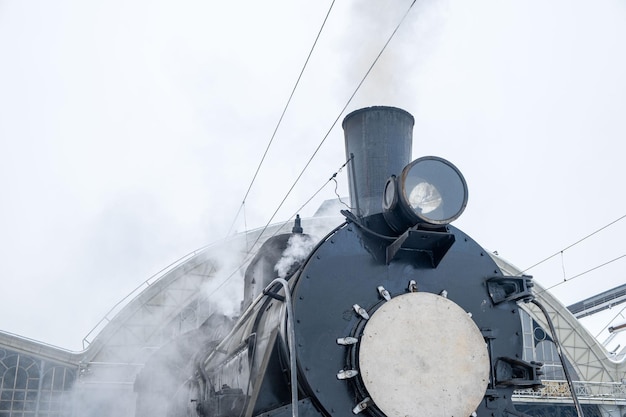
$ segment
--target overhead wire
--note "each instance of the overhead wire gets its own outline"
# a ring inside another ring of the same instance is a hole
[[[284,107],[268,143],[246,192],[233,221],[227,233],[227,237],[231,232],[233,227],[241,211],[245,207],[245,203],[250,192],[254,184],[260,170],[264,162],[268,152],[273,142],[293,97],[311,57],[335,3],[335,0],[332,0],[331,4],[327,12],[311,48],[294,85],[287,101]]]
[[[579,244],[589,238],[613,225],[626,217],[626,215],[623,215],[611,222],[580,239],[561,250],[538,262],[522,271],[520,275],[529,270],[561,254],[561,260],[564,277],[563,280],[551,286],[547,287],[536,293],[538,295],[548,291],[563,284],[571,282],[571,281],[626,257],[626,254],[619,256],[581,272],[568,278],[565,277],[565,271],[563,261],[563,253],[567,250]],[[623,307],[612,320],[609,320],[608,324],[595,335],[596,340],[600,335],[626,308],[626,307]]]
[[[547,261],[569,249],[579,244],[585,240],[625,218],[626,218],[626,214],[613,221],[602,227],[582,238],[572,244],[557,252],[536,263],[520,272],[518,275],[520,275],[537,266],[542,264]]]
[[[417,0],[414,0],[408,8],[394,29],[358,84],[336,117],[318,145],[295,180],[278,206],[266,224],[263,229],[264,230],[268,227],[295,187],[298,183],[325,142],[341,117],[344,113],[382,55],[386,49],[415,4]]]
[[[296,215],[300,211],[321,192],[326,185],[332,181],[334,181],[337,175],[350,161],[349,158],[336,172],[331,175],[329,179],[325,181],[323,185],[316,190],[292,215],[277,228],[273,234],[267,237],[268,239],[274,236],[283,229],[285,225],[289,223]],[[239,271],[253,258],[253,251],[249,249],[243,259],[235,269],[207,296],[209,297],[216,293],[220,289]],[[259,233],[257,238],[252,245],[249,246],[250,249],[256,245],[267,228],[267,224]],[[248,245],[247,236],[246,237],[246,245]]]
[[[593,271],[605,266],[625,257],[626,257],[626,254],[619,256],[601,264],[591,268],[585,271],[575,275],[544,289],[540,293],[550,290],[565,283],[570,282],[574,279]]]
[[[408,8],[365,73],[329,128],[288,191],[268,221],[261,230],[253,243],[249,246],[248,255],[234,271],[221,283],[217,286],[211,294],[214,293],[222,287],[252,258],[251,253],[251,249],[255,247],[288,197],[304,174],[341,117],[348,107],[380,58],[403,23],[416,2],[416,0],[414,0]],[[326,184],[335,179],[337,172],[325,182],[325,184],[316,191],[298,211],[300,210],[317,195]],[[236,215],[234,223],[245,203],[245,199],[249,193],[252,183]],[[334,3],[334,0],[324,21],[324,26]],[[340,167],[339,171],[351,161],[349,159]],[[278,228],[277,233],[289,220]],[[233,229],[231,224],[228,234]],[[257,174],[260,167],[261,163],[257,169]]]
[[[600,232],[615,224],[626,217],[626,215],[623,215],[582,238],[550,256],[540,261],[520,272],[516,275],[521,275],[533,268],[553,258],[558,255],[562,256],[565,251],[577,245]],[[626,257],[626,254],[619,256],[612,259],[568,278],[565,275],[565,271],[563,262],[563,258],[561,258],[562,262],[562,268],[564,275],[563,280],[551,286],[545,288],[537,294],[539,294],[548,291],[556,287],[569,282],[579,277],[603,267]]]

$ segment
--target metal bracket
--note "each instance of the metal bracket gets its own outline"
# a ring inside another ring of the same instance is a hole
[[[487,288],[493,303],[498,304],[507,301],[516,301],[523,300],[524,302],[528,302],[534,299],[534,295],[531,289],[534,285],[532,281],[532,276],[523,275],[519,277],[512,276],[494,277],[487,279]]]
[[[430,256],[431,262],[433,268],[437,267],[440,262],[455,241],[455,236],[451,233],[412,229],[406,231],[388,246],[386,250],[386,263],[388,264],[393,260],[400,250],[409,250],[423,252]]]
[[[283,296],[277,293],[267,289],[263,289],[263,294],[268,296],[279,301],[284,302],[286,298]]]
[[[522,360],[505,357],[501,357],[496,361],[495,368],[495,383],[497,387],[539,388],[543,386],[540,377],[543,373],[541,370],[543,363],[537,362],[527,362]]]

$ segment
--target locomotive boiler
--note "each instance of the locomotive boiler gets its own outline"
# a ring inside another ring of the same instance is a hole
[[[485,250],[467,235],[450,224],[461,215],[469,199],[466,183],[458,168],[443,158],[428,156],[411,161],[413,118],[407,111],[391,107],[371,107],[352,112],[343,121],[348,169],[351,209],[342,211],[346,221],[317,242],[306,233],[306,221],[295,226],[292,233],[274,236],[264,243],[245,273],[245,291],[241,314],[229,323],[230,332],[220,340],[213,340],[195,359],[194,372],[185,385],[185,411],[175,408],[171,415],[207,417],[345,417],[359,414],[374,417],[419,417],[518,416],[511,399],[515,389],[540,387],[541,364],[522,360],[523,345],[519,303],[533,300],[531,276],[505,276]],[[306,248],[306,256],[277,268],[291,247]]]

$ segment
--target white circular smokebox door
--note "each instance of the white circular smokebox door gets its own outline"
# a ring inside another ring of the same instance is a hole
[[[389,417],[421,417],[425,416],[466,417],[476,410],[484,396],[488,382],[490,363],[485,341],[475,323],[462,308],[449,299],[431,293],[417,292],[400,295],[385,303],[374,313],[365,326],[359,349],[359,363],[361,376],[366,388],[377,407]]]

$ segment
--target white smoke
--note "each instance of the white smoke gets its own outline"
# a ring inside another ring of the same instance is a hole
[[[411,111],[416,104],[415,89],[412,85],[414,79],[421,71],[425,60],[432,52],[440,37],[445,24],[445,16],[449,1],[427,1],[415,3],[410,0],[383,0],[375,2],[353,2],[346,15],[347,23],[341,37],[336,41],[340,46],[345,85],[355,86],[355,80],[360,80],[379,54],[381,54],[366,79],[352,103],[352,108],[357,108],[374,105],[391,105]],[[390,42],[385,46],[390,37]]]
[[[245,249],[245,242],[242,238],[233,240],[213,249],[210,255],[213,268],[210,272],[211,278],[205,282],[202,288],[203,294],[207,301],[210,305],[213,312],[223,314],[230,317],[236,316],[240,313],[241,303],[243,299],[244,277],[245,270],[247,265],[246,260],[250,257]]]
[[[277,273],[279,278],[285,278],[294,266],[302,262],[308,255],[314,246],[316,241],[307,235],[299,234],[293,234],[289,239],[287,247],[283,253],[283,255],[274,268]]]

